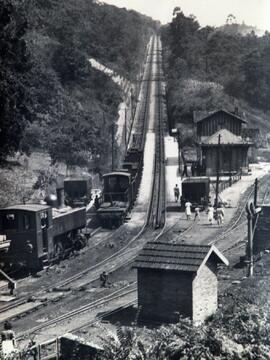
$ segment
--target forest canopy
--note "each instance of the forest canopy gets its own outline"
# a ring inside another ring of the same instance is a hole
[[[133,82],[143,60],[146,46],[155,23],[151,19],[136,12],[123,9],[89,0],[4,0],[0,5],[1,88],[1,114],[0,148],[2,157],[18,151],[29,152],[34,149],[43,149],[49,152],[53,161],[63,161],[67,163],[84,163],[97,154],[101,160],[106,159],[109,146],[108,133],[111,125],[117,117],[118,106],[122,96],[120,88],[107,76],[91,67],[89,58],[94,58]]]
[[[245,102],[250,106],[265,111],[270,111],[270,35],[267,31],[264,36],[258,37],[253,31],[243,36],[240,31],[241,27],[234,24],[227,24],[219,28],[207,26],[202,28],[193,15],[186,16],[180,8],[176,8],[171,23],[162,28],[162,38],[164,46],[164,52],[165,70],[168,89],[168,98],[169,116],[172,122],[191,120],[193,110],[207,110],[217,107],[234,107],[232,97]],[[183,93],[189,93],[189,97],[184,96]]]

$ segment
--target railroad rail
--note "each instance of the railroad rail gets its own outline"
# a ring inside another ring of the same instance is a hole
[[[152,187],[152,195],[151,199],[150,210],[148,214],[148,224],[155,229],[159,228],[163,228],[165,224],[166,214],[166,194],[165,171],[165,160],[164,137],[163,108],[163,98],[161,85],[161,81],[158,81],[156,88],[158,101],[156,103],[156,110],[157,118],[156,127],[155,146],[154,175]],[[159,74],[161,71],[161,66],[160,53],[156,54],[158,58],[157,65],[157,73]]]
[[[135,244],[137,240],[141,238],[145,231],[147,224],[147,220],[144,225],[136,235],[132,237],[130,241],[126,245],[116,252],[110,256],[104,259],[98,263],[92,266],[87,268],[80,272],[68,278],[58,282],[58,283],[53,286],[59,290],[60,290],[72,283],[74,285],[75,282],[80,279],[85,275],[89,276],[87,280],[83,285],[89,284],[95,281],[99,278],[99,275],[103,270],[108,268],[108,271],[113,271],[128,264],[132,262],[138,250],[142,247],[144,243],[142,240],[139,242],[138,246],[132,247]],[[23,304],[28,301],[29,295],[26,297],[24,297],[9,305],[1,309],[0,312],[6,311]],[[160,110],[159,109],[158,118],[160,124],[158,128],[162,129],[162,119]],[[148,94],[146,97],[149,99],[150,90],[148,89]],[[147,110],[144,111],[144,116],[147,116]],[[161,101],[161,97],[159,95],[158,99]],[[161,131],[160,138],[163,136]],[[165,180],[164,178],[163,183],[164,187]],[[159,86],[158,92],[160,92],[160,88]],[[48,289],[47,290],[51,289],[51,285]],[[44,293],[46,289],[41,292]],[[112,237],[117,235],[113,234]],[[154,54],[152,50],[152,56]],[[161,150],[162,153],[165,150]],[[80,283],[80,288],[82,285]]]

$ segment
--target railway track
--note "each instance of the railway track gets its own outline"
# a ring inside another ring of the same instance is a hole
[[[145,241],[142,238],[149,222],[145,221],[144,225],[138,233],[123,247],[118,251],[93,266],[87,268],[80,272],[75,274],[75,275],[61,281],[53,286],[59,291],[71,283],[74,287],[74,284],[84,276],[87,275],[87,281],[83,283],[83,285],[89,284],[97,280],[101,271],[105,269],[109,272],[113,271],[128,264],[132,262],[138,251],[143,245]],[[0,310],[0,313],[21,305],[28,301],[29,295],[28,296],[20,299],[14,303],[5,307]],[[159,127],[158,131],[160,131],[160,140],[163,135],[161,129],[162,119],[160,110],[159,109],[158,116]],[[149,98],[150,91],[148,85],[146,96],[148,100]],[[144,112],[144,117],[147,117],[148,110],[146,108]],[[160,102],[160,96],[160,85],[158,88],[158,96]],[[158,184],[162,183],[162,187],[165,183],[165,178],[163,182],[161,182],[159,179]],[[159,170],[161,166],[160,165],[156,171],[157,176]],[[164,148],[161,151],[162,154],[164,152]],[[155,206],[160,206],[160,201],[159,203]],[[82,286],[82,282],[81,281],[79,286]],[[138,246],[135,245],[138,240]],[[148,207],[149,210],[153,205]],[[153,49],[152,51],[152,57],[153,55]],[[147,212],[150,213],[150,210]],[[47,290],[43,290],[43,292]],[[145,124],[144,127],[145,130]]]
[[[94,266],[83,271],[57,284],[57,288],[60,289],[76,281],[86,274],[88,274],[87,282],[82,285],[88,284],[98,279],[100,272],[105,269],[110,272],[132,263],[139,250],[142,248],[146,241],[147,236],[150,236],[151,240],[159,238],[162,234],[165,222],[165,197],[157,196],[157,194],[165,194],[165,183],[163,129],[162,106],[161,102],[162,100],[161,87],[159,82],[155,82],[157,102],[155,109],[157,126],[156,125],[157,140],[155,145],[157,155],[155,159],[156,166],[155,166],[151,200],[148,207],[147,214],[144,224],[140,230],[125,246],[115,253]],[[44,329],[47,327],[75,316],[85,311],[96,308],[117,298],[123,297],[136,292],[136,282],[126,288],[126,292],[124,288],[98,300],[96,300],[78,309],[36,326],[26,331],[28,335]],[[158,75],[159,77],[161,64],[160,57],[160,52],[156,52],[158,68]],[[149,219],[155,219],[152,224],[154,228],[159,228],[158,235],[149,225]],[[149,97],[150,91],[148,88],[146,96]],[[144,113],[147,117],[148,109]]]
[[[233,217],[221,234],[216,237],[215,239],[210,241],[209,244],[216,244],[223,240],[229,236],[238,228],[245,224],[246,224],[246,217],[245,210],[247,202],[254,196],[254,187],[247,189],[244,194],[240,199],[238,203],[237,209]],[[263,205],[264,200],[268,193],[269,176],[267,175],[260,180],[260,186],[258,194],[258,203]],[[232,248],[225,250],[228,251]]]
[[[148,214],[148,225],[155,229],[159,228],[163,228],[165,224],[166,214],[166,200],[165,167],[165,160],[164,137],[163,108],[163,99],[162,94],[161,81],[157,81],[156,88],[156,97],[159,99],[156,103],[156,109],[157,119],[156,124],[155,149],[154,171],[154,175],[152,187],[152,193],[151,202]],[[161,55],[157,46],[156,51],[157,77],[160,78],[161,70]]]

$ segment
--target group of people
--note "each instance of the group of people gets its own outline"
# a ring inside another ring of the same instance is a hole
[[[223,223],[225,214],[222,203],[218,203],[218,205],[215,209],[211,203],[207,206],[206,212],[207,210],[208,220],[210,225],[213,225],[215,219],[217,222],[219,226]],[[188,221],[189,219],[190,221],[192,213],[191,208],[192,208],[192,204],[191,202],[187,200],[184,205],[185,209],[185,213]],[[174,188],[174,192],[175,202],[179,202],[180,192],[178,185],[176,184]],[[196,220],[200,221],[200,207],[196,207],[194,210],[194,221]]]
[[[208,217],[208,221],[210,225],[213,225],[214,221],[215,220],[216,220],[218,225],[219,225],[223,224],[225,213],[222,205],[220,202],[215,210],[211,203],[207,208],[206,210]],[[192,205],[188,200],[185,204],[185,213],[188,221],[191,217],[191,209]],[[199,222],[200,218],[200,209],[201,208],[197,207],[194,210],[194,221],[198,220]]]

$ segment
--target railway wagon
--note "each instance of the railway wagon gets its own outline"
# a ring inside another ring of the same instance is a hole
[[[30,204],[21,204],[0,209],[0,234],[6,236],[10,241],[10,245],[5,257],[5,265],[10,266],[25,265],[30,258],[32,268],[39,270],[46,264],[63,257],[67,252],[81,244],[81,236],[78,236],[81,229],[86,226],[86,213],[85,208],[80,208],[74,209],[66,208],[55,210],[50,205]],[[32,246],[32,251],[30,255],[27,247],[28,241]]]
[[[85,179],[79,178],[68,178],[64,180],[64,184],[65,200],[66,204],[72,207],[85,206],[91,201],[92,179],[90,178]]]
[[[184,210],[185,202],[189,200],[192,204],[193,209],[198,206],[202,208],[204,208],[208,203],[210,188],[210,178],[208,177],[191,177],[183,179],[182,184],[181,207]]]
[[[124,220],[126,216],[132,205],[133,200],[134,196],[134,181],[132,181],[132,176],[129,172],[125,172],[114,172],[103,175],[103,187],[102,202],[100,207],[97,212],[101,225],[105,227],[119,226]]]

